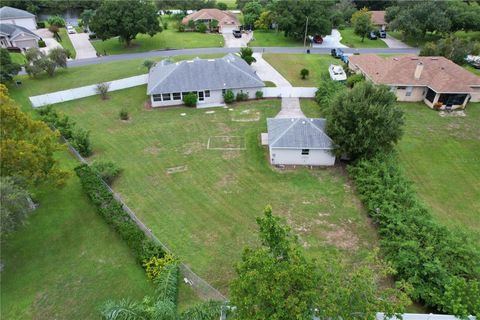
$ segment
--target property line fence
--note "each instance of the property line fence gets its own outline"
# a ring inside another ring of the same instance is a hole
[[[226,302],[228,299],[221,293],[193,271],[185,264],[181,262],[180,269],[183,277],[186,281],[203,300],[217,300]],[[165,252],[173,253],[171,249],[157,238],[152,232],[137,216],[134,212],[123,200],[120,195],[115,192],[102,178],[101,180],[103,183],[112,194],[116,200],[120,202],[124,210],[144,233],[155,242],[162,247]],[[81,156],[79,152],[70,144],[68,140],[61,136],[61,140],[66,144],[69,150],[77,160],[85,164],[89,164],[87,160]]]

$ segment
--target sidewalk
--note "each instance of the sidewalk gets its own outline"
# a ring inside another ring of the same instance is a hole
[[[73,34],[68,34],[69,37],[76,52],[76,59],[82,59],[95,58],[97,57],[95,48],[94,48],[92,44],[90,43],[89,38],[87,33],[77,33]]]

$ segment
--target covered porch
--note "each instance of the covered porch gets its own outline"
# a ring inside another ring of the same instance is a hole
[[[430,108],[441,110],[448,109],[464,109],[470,97],[470,93],[446,93],[436,92],[429,87],[425,96],[424,101]]]

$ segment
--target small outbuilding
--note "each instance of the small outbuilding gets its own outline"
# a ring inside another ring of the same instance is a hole
[[[268,138],[268,142],[270,159],[271,165],[294,165],[317,166],[333,166],[335,162],[335,157],[332,152],[333,148],[333,142],[329,136],[324,132],[326,120],[319,118],[295,118],[291,119],[285,118],[267,118]]]
[[[30,12],[15,8],[5,6],[0,9],[0,23],[4,23],[11,24],[25,28],[29,30],[36,30],[37,28],[36,19],[35,15],[30,13]]]

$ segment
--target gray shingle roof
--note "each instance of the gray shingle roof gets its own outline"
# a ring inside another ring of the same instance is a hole
[[[207,90],[234,89],[262,87],[265,86],[263,82],[243,59],[232,54],[228,54],[222,58],[212,59],[195,59],[191,61],[184,61],[169,63],[160,63],[150,69],[147,89],[147,94],[153,94]]]
[[[6,19],[17,18],[28,18],[35,17],[35,15],[23,10],[6,6],[0,8],[0,20]]]
[[[0,33],[7,34],[10,39],[14,38],[18,35],[24,33],[36,38],[41,39],[41,37],[26,28],[25,27],[16,25],[4,23],[0,23]]]
[[[311,149],[333,149],[333,141],[324,132],[326,120],[318,118],[297,118],[293,119],[283,118],[267,118],[268,138],[270,147],[277,148]]]

